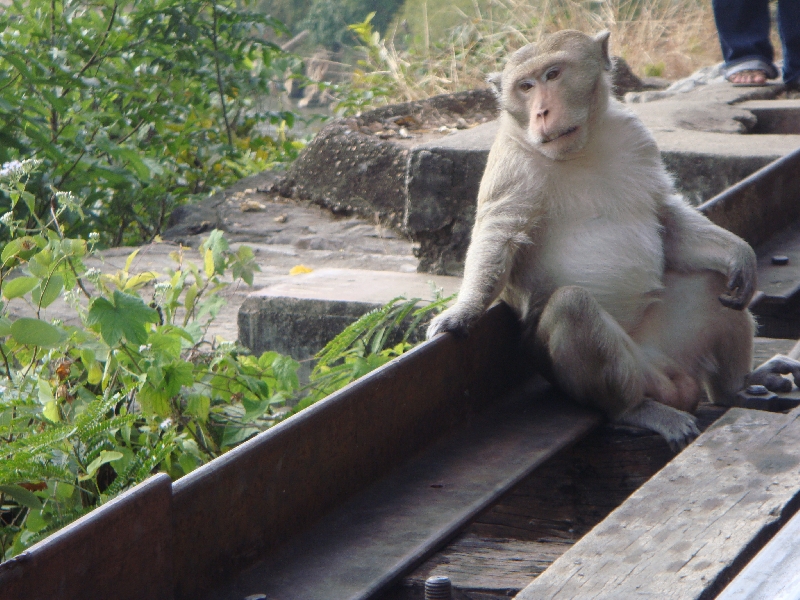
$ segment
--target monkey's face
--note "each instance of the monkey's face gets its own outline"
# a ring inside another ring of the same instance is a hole
[[[610,64],[607,52],[607,33],[594,38],[573,31],[563,31],[546,39],[537,46],[531,45],[524,47],[511,56],[502,75],[499,93],[501,106],[513,119],[524,141],[543,155],[556,160],[568,159],[580,153],[590,138],[593,125],[598,115],[606,109],[608,102],[608,83],[603,70]]]

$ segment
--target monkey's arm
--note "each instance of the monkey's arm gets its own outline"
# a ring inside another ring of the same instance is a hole
[[[727,307],[739,310],[746,309],[756,289],[756,255],[750,246],[743,240],[734,234],[718,226],[677,196],[668,196],[660,207],[660,220],[664,230],[664,247],[666,268],[681,271],[713,270],[726,275],[728,292],[719,297],[721,303]]]
[[[511,193],[503,198],[479,204],[471,241],[466,257],[464,277],[456,304],[434,319],[427,330],[428,339],[442,332],[451,332],[459,336],[465,336],[469,328],[498,297],[506,285],[515,255],[520,246],[530,242],[528,233],[533,225],[533,205]]]

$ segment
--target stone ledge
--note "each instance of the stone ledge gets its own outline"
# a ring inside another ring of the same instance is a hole
[[[257,355],[271,349],[302,361],[312,358],[324,345],[362,315],[385,304],[399,296],[432,300],[434,295],[431,283],[442,290],[444,296],[458,292],[461,282],[460,278],[416,273],[403,273],[349,269],[322,269],[308,274],[294,276],[291,281],[279,283],[250,294],[241,307],[238,314],[239,341]],[[310,372],[310,365],[306,364],[301,375]]]

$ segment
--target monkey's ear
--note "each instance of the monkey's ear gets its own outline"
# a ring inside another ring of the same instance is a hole
[[[610,33],[608,30],[604,30],[595,35],[593,40],[601,46],[601,49],[603,61],[603,68],[609,72],[612,68],[612,64],[609,52],[609,41]]]
[[[500,98],[502,91],[502,72],[495,72],[488,75],[486,80],[488,84],[489,83],[497,97]]]

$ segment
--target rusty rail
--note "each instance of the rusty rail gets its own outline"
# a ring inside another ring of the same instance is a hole
[[[533,403],[529,394],[511,394],[533,374],[518,348],[518,324],[505,304],[491,309],[466,340],[441,335],[172,484],[165,475],[157,475],[0,567],[0,599],[24,600],[38,598],[102,598],[112,590],[117,599],[152,599],[242,598],[241,589],[279,589],[282,597],[325,598],[372,597],[431,553],[475,515],[544,460],[600,423],[598,415],[563,402],[544,402],[542,387],[534,392],[542,401]],[[402,523],[395,550],[386,551],[387,522]],[[329,564],[344,571],[336,588],[318,566]],[[365,534],[357,543],[344,523],[361,524]],[[395,502],[394,516],[373,509],[378,501]],[[297,554],[291,554],[303,532],[314,539]],[[281,559],[287,566],[278,578],[271,564]],[[479,469],[487,483],[479,486],[469,467]],[[291,592],[302,581],[305,588],[299,596]],[[423,484],[432,477],[443,478],[438,482]]]

